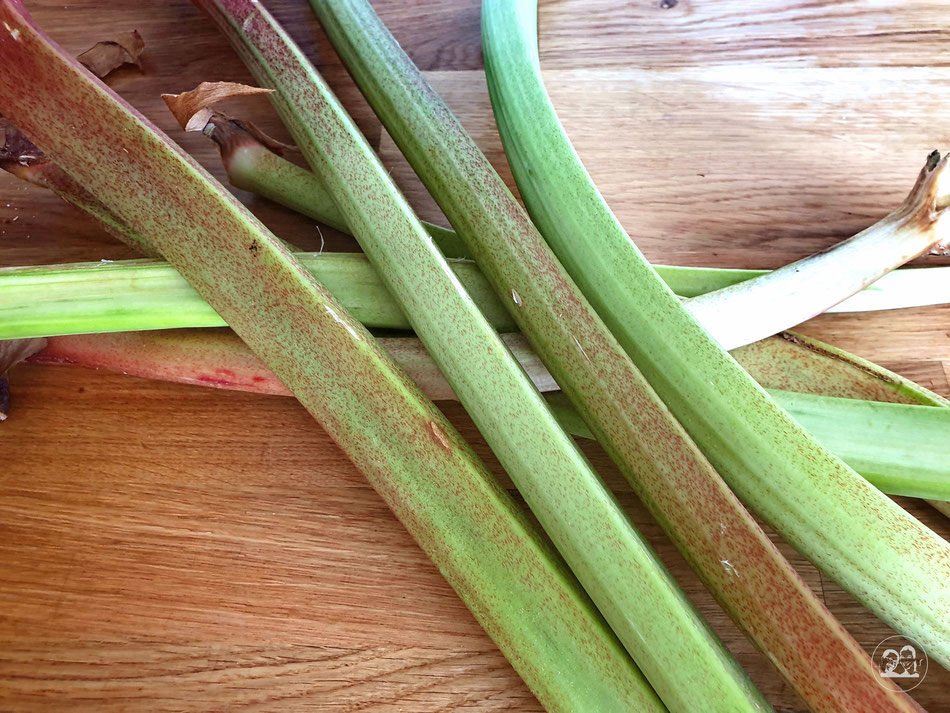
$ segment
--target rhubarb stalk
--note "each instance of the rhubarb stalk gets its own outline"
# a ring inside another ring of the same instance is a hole
[[[768,336],[821,312],[858,312],[906,308],[950,302],[950,267],[914,268],[885,272],[906,261],[912,251],[934,250],[945,242],[947,196],[936,181],[945,169],[927,166],[922,179],[898,211],[860,234],[860,241],[849,239],[827,251],[798,261],[777,271],[653,265],[657,272],[677,295],[688,298],[684,304],[721,343],[734,343],[738,319],[749,323],[749,333],[738,340],[746,344],[754,333]],[[317,177],[274,153],[242,128],[238,121],[210,123],[206,131],[218,144],[229,181],[237,187],[266,198],[345,232],[338,210]],[[468,252],[453,231],[427,224],[427,228],[447,257],[464,257]],[[767,299],[771,309],[750,311],[750,305],[760,304]],[[705,305],[715,301],[719,313]],[[841,295],[853,294],[840,302]],[[722,295],[709,294],[722,289]]]
[[[944,179],[948,162],[935,151],[929,157],[909,195],[899,208],[868,229],[823,251],[756,278],[688,300],[686,306],[695,319],[727,350],[752,343],[804,322],[862,290],[886,273],[916,257],[928,252],[942,253],[950,247],[950,214],[945,206],[950,196]]]

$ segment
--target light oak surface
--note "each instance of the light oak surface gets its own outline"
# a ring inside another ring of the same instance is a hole
[[[13,411],[0,434],[0,711],[537,711],[539,706],[398,522],[313,420],[292,400],[157,383],[69,368],[21,366],[12,371]],[[549,90],[571,137],[612,207],[650,258],[661,263],[772,268],[848,237],[888,212],[907,192],[929,149],[950,149],[950,70],[946,4],[938,2],[823,2],[678,0],[541,0],[541,55]],[[184,0],[33,2],[26,5],[55,39],[77,54],[98,40],[137,27],[147,42],[143,73],[120,69],[109,83],[223,179],[209,141],[177,131],[158,95],[188,89],[203,80],[251,81],[221,36]],[[385,0],[374,4],[510,183],[491,114],[481,67],[478,0]],[[950,397],[950,306],[877,314],[824,316],[801,330],[869,358]],[[55,197],[0,174],[0,265],[125,258],[133,255]],[[595,446],[584,447],[677,577],[779,713],[804,712],[804,705],[725,617]],[[303,0],[267,1],[328,77],[423,216],[443,220],[346,76]],[[891,631],[781,542],[807,581],[869,652]],[[352,240],[242,192],[240,196],[279,235],[307,249],[353,250]],[[933,664],[914,697],[932,713],[950,712],[950,674]],[[247,100],[231,109],[286,137],[263,100]],[[900,502],[944,536],[950,536],[950,521],[918,501]],[[460,407],[445,410],[487,459],[492,457]]]

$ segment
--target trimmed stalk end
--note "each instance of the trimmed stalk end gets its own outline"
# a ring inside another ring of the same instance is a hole
[[[893,215],[896,220],[914,225],[923,233],[931,233],[935,239],[929,253],[939,255],[950,255],[950,228],[947,227],[946,210],[950,205],[950,186],[946,177],[949,153],[943,156],[935,149],[928,156],[915,184],[902,205]]]
[[[259,150],[263,148],[274,153],[281,154],[260,141],[255,134],[254,130],[243,122],[220,112],[213,112],[201,132],[218,146],[225,169],[230,172],[230,165],[241,150]]]

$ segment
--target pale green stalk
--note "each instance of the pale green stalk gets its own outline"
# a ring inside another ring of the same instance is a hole
[[[174,328],[225,326],[225,322],[167,262],[154,260],[129,260],[28,267],[0,268],[0,339],[57,335]],[[295,253],[295,258],[367,327],[409,330],[410,324],[366,257],[358,253]],[[514,323],[474,264],[466,261],[449,261],[453,272],[498,331],[515,331]]]
[[[85,333],[168,328],[224,326],[224,322],[168,264],[158,260],[127,260],[0,268],[0,309],[5,317],[0,324],[0,339]],[[359,320],[370,327],[406,329],[409,325],[365,257],[357,253],[296,252],[295,257],[353,311]],[[950,267],[896,270],[831,311],[864,311],[916,306],[914,285],[938,300],[942,300],[943,283],[950,283]],[[719,289],[765,273],[754,270],[654,266],[661,277],[680,296],[696,295]],[[452,269],[484,313],[499,331],[514,331],[517,326],[473,262],[460,259],[448,259]],[[902,294],[908,295],[908,301],[899,302]],[[434,238],[443,249],[446,243]]]
[[[766,710],[768,706],[633,525],[570,436],[563,431],[542,397],[459,282],[383,166],[323,80],[265,9],[251,0],[193,0],[217,23],[260,84],[276,90],[271,98],[302,153],[324,185],[384,282],[540,523],[665,704],[675,711],[694,710],[699,700],[721,700],[712,709],[736,711]]]
[[[685,310],[678,299],[662,283],[606,205],[567,139],[543,88],[538,57],[535,1],[486,0],[483,7],[483,36],[490,93],[509,162],[532,218],[630,355],[739,496],[803,554],[892,626],[924,643],[931,658],[950,666],[950,546],[824,449],[781,409]]]

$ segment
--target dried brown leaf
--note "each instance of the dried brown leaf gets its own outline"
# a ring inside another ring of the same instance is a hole
[[[163,94],[162,97],[184,131],[202,131],[214,113],[212,107],[216,104],[231,98],[261,94],[270,94],[274,90],[230,82],[202,82],[195,89],[179,94]]]
[[[133,64],[141,69],[140,58],[145,46],[144,40],[136,29],[118,36],[113,39],[99,42],[79,55],[76,59],[99,78],[104,78],[115,69],[126,64]]]

